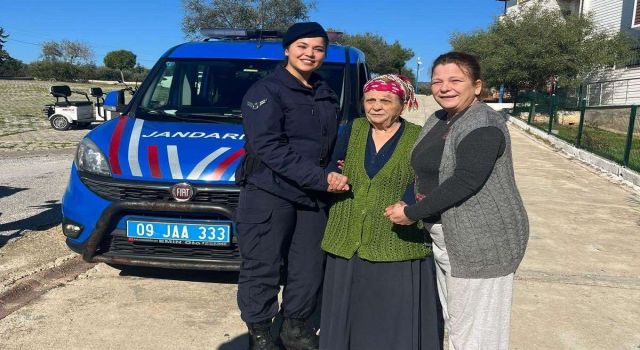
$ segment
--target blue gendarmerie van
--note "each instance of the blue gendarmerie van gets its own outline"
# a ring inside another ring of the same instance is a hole
[[[167,268],[222,270],[239,270],[240,258],[233,219],[239,191],[234,181],[234,173],[244,154],[244,137],[240,105],[244,94],[251,85],[271,72],[275,66],[285,61],[280,33],[272,31],[209,30],[204,41],[184,43],[168,50],[154,66],[127,106],[105,106],[123,112],[122,116],[111,120],[90,131],[79,144],[62,204],[63,218],[62,227],[68,246],[90,262],[102,262],[118,266],[134,265]],[[361,88],[369,77],[363,53],[355,48],[330,43],[324,64],[318,72],[325,78],[340,98],[341,111],[339,116],[343,123],[362,114]],[[106,101],[123,101],[107,95]]]

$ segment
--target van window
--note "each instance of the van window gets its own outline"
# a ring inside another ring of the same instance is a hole
[[[153,115],[182,115],[187,114],[191,117],[200,118],[214,117],[218,118],[227,116],[232,117],[239,117],[242,98],[251,85],[271,73],[281,61],[265,60],[225,60],[186,60],[168,61],[164,63],[164,67],[158,71],[151,85],[142,98],[136,112],[136,116]],[[318,73],[326,80],[342,101],[344,81],[344,66],[339,64],[329,64],[322,65]]]

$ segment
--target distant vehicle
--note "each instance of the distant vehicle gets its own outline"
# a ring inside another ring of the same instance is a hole
[[[123,115],[107,122],[88,133],[79,145],[68,185],[62,201],[63,229],[67,244],[87,261],[107,263],[118,266],[132,265],[156,267],[219,270],[238,270],[240,261],[234,219],[239,192],[233,176],[245,153],[241,109],[241,101],[246,91],[253,83],[266,76],[285,59],[280,33],[271,31],[216,30],[207,32],[208,38],[202,42],[189,42],[169,49],[154,66],[127,106],[105,103],[106,107],[122,111]],[[319,72],[328,82],[340,98],[340,120],[346,122],[362,114],[361,89],[369,77],[364,54],[355,48],[330,43],[325,61]]]
[[[53,129],[61,131],[68,130],[72,125],[81,128],[88,127],[93,122],[100,122],[110,120],[120,115],[120,113],[114,109],[104,108],[104,94],[101,88],[97,87],[92,87],[88,93],[96,99],[95,105],[90,99],[88,94],[80,91],[71,90],[70,86],[64,85],[52,85],[49,91],[52,96],[56,98],[56,102],[52,104],[48,104],[44,106],[43,110]],[[78,101],[69,101],[68,98],[73,94],[83,95],[86,100]],[[124,105],[124,93],[112,94],[112,98],[121,99],[120,103]],[[114,101],[110,104],[117,104],[119,101]],[[132,90],[129,88],[116,91]]]

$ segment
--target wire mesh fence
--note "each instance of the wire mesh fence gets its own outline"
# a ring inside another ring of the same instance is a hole
[[[578,147],[626,166],[633,170],[640,171],[640,123],[636,117],[637,109],[635,105],[609,106],[588,106],[586,99],[579,103],[577,98],[570,95],[548,95],[534,92],[518,95],[511,115],[525,121],[530,125],[538,128]]]
[[[610,108],[586,109],[584,114],[583,129],[579,146],[593,153],[615,161],[621,164],[624,164],[624,158],[627,134],[630,120],[630,107],[620,107],[616,108]]]

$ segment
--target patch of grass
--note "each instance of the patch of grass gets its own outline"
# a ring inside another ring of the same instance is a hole
[[[613,160],[619,163],[623,163],[624,153],[626,142],[626,135],[586,126],[583,133],[581,141],[581,147],[591,152]],[[635,136],[632,142],[629,160],[629,168],[636,170],[640,170],[640,137]]]
[[[580,147],[588,151],[616,162],[622,165],[624,160],[624,152],[626,144],[626,134],[617,133],[585,125],[583,131]],[[564,140],[575,144],[577,138],[578,130],[578,126],[558,125],[554,125],[553,129],[557,131],[556,136]],[[640,171],[640,136],[635,135],[632,141],[628,167],[633,170]]]

